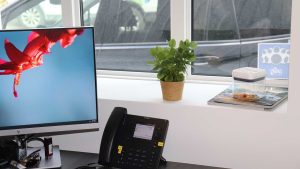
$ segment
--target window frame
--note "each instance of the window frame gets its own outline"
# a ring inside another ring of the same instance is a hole
[[[76,27],[81,26],[81,1],[77,0],[63,0],[61,1],[62,13],[62,21],[64,26],[67,27],[72,27],[72,26]]]
[[[171,37],[178,41],[185,39],[192,39],[192,17],[193,13],[192,0],[170,0],[170,13],[171,21],[170,25]],[[81,17],[81,9],[80,11],[81,4],[81,0],[63,0],[62,3],[62,8],[63,14],[62,12],[63,24],[65,26],[82,26]],[[97,76],[114,77],[122,78],[122,77],[126,78],[137,79],[152,79],[156,77],[156,73],[146,72],[139,72],[123,71],[101,70],[97,70]],[[232,77],[214,76],[191,75],[191,66],[188,66],[186,78],[186,81],[205,81],[210,83],[213,82],[232,82]],[[268,84],[283,86],[288,86],[288,80],[268,80]],[[293,17],[292,22],[291,29],[293,29],[292,24],[293,26]],[[171,18],[177,18],[175,19]]]

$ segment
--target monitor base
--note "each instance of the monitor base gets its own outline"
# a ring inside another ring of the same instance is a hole
[[[52,168],[60,168],[61,166],[61,161],[59,147],[57,146],[53,146],[52,148],[53,153],[50,157],[49,155],[46,159],[45,146],[45,139],[40,138],[38,137],[34,137],[34,135],[21,135],[15,137],[15,141],[17,144],[19,148],[18,151],[18,159],[15,161],[21,161],[21,163],[27,160],[31,156],[33,152],[37,151],[40,158],[41,159],[39,163],[37,168],[49,169]],[[43,147],[30,147],[29,148],[28,143],[32,141],[38,141],[42,143],[43,145]],[[52,145],[52,140],[51,143]]]
[[[38,149],[42,149],[40,151],[41,160],[38,167],[35,169],[48,169],[61,168],[61,158],[60,153],[59,146],[53,146],[53,154],[50,158],[46,159],[45,156],[44,148],[28,148],[27,150],[28,154],[29,154],[34,151]]]

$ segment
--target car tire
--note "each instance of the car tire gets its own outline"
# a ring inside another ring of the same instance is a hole
[[[137,21],[137,25],[136,29],[139,30],[144,30],[145,28],[145,24],[144,15],[143,11],[142,11],[138,8],[133,6],[132,9],[132,11],[135,16]]]
[[[45,21],[45,17],[43,11],[40,6],[36,6],[36,7],[31,8],[22,13],[19,17],[19,20],[22,25],[23,26],[29,28],[34,28],[39,27],[44,25]]]

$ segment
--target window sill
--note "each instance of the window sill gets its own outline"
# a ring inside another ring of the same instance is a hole
[[[287,113],[287,101],[281,104],[272,110],[267,111],[254,109],[236,107],[222,106],[208,105],[206,102],[222,91],[227,88],[230,83],[215,84],[213,83],[202,83],[186,82],[184,89],[183,97],[181,101],[174,102],[164,101],[162,97],[159,81],[155,80],[148,80],[140,79],[136,80],[130,79],[110,78],[106,77],[98,77],[98,97],[99,99],[119,101],[125,101],[143,103],[147,103],[167,105],[182,106],[189,106],[205,108],[214,109],[248,111],[283,113]]]

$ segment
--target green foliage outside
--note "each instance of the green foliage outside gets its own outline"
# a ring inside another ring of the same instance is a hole
[[[161,81],[172,82],[179,82],[184,80],[187,67],[187,66],[192,64],[192,62],[196,60],[196,57],[194,53],[194,50],[197,46],[197,44],[188,40],[178,42],[180,46],[176,47],[176,42],[173,38],[168,42],[168,46],[167,48],[157,47],[153,48],[150,50],[150,54],[154,57],[154,61],[150,61],[147,63],[153,66],[153,70],[157,71],[157,78],[161,80]]]

